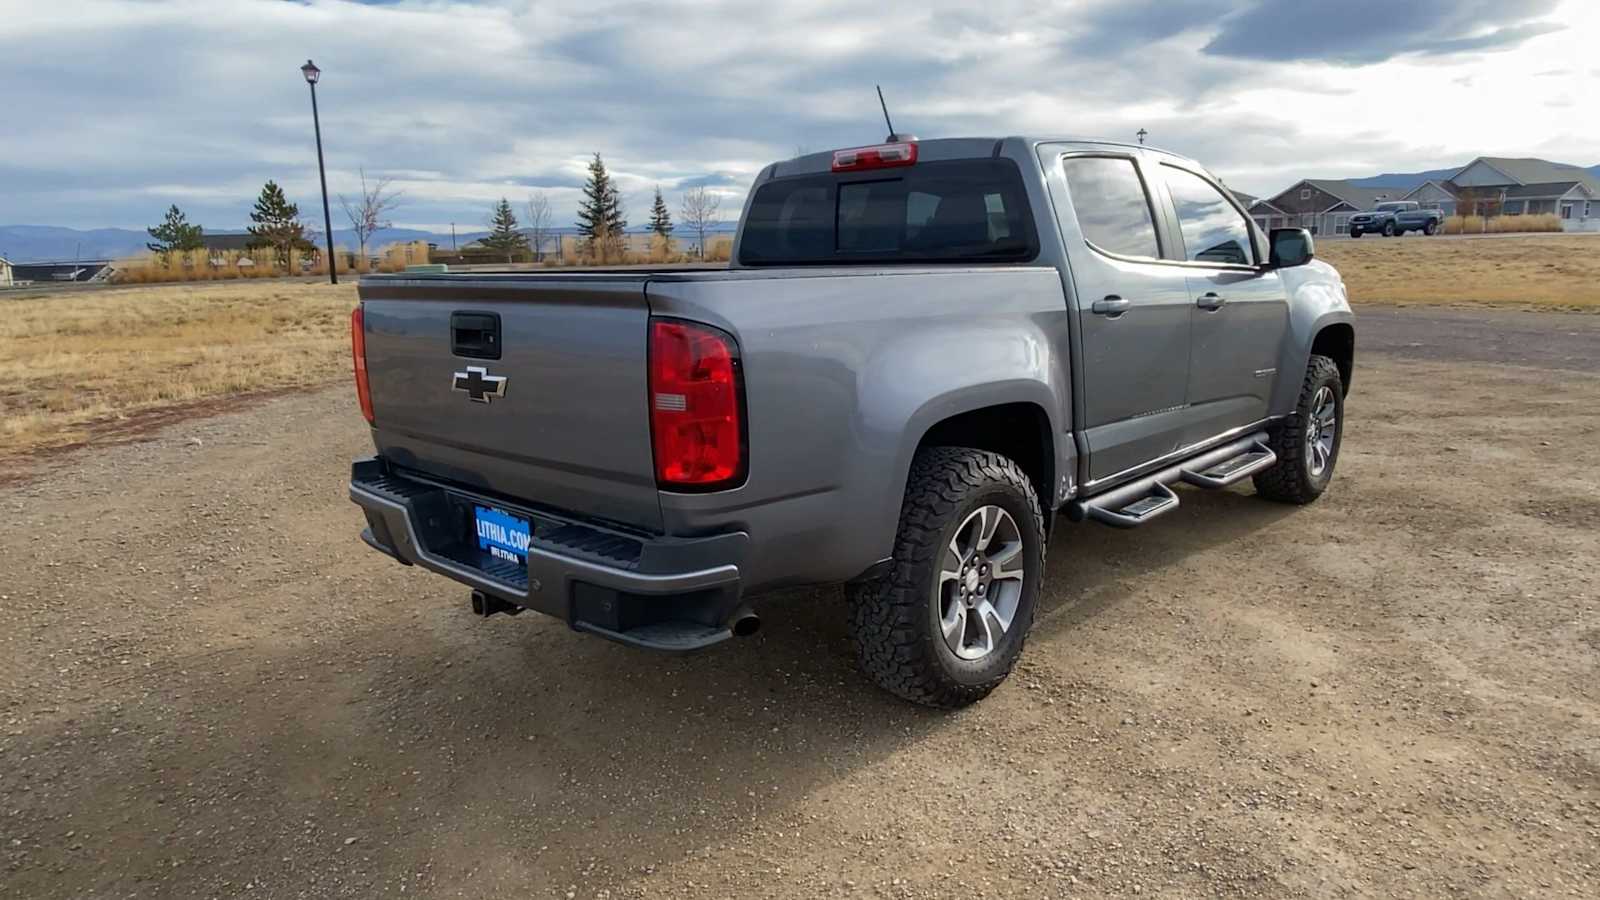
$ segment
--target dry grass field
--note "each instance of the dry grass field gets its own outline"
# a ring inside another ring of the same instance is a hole
[[[1494,305],[1553,310],[1600,310],[1600,235],[1532,235],[1500,237],[1428,238],[1419,236],[1326,240],[1316,246],[1318,256],[1338,268],[1347,283],[1352,303],[1375,302],[1402,304]]]
[[[348,315],[355,298],[355,286],[277,281],[122,288],[0,301],[0,469],[19,454],[135,431],[160,416],[224,398],[324,383],[349,371]]]
[[[355,286],[273,280],[125,287],[0,301],[0,472],[21,455],[65,446],[126,437],[173,418],[205,410],[238,397],[326,383],[349,375],[347,315],[355,297]],[[1600,236],[1539,236],[1498,238],[1408,238],[1323,241],[1317,253],[1343,272],[1354,303],[1493,304],[1542,309],[1600,310]]]

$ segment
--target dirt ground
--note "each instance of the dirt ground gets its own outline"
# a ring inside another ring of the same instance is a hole
[[[344,497],[348,461],[370,449],[348,386],[276,398],[224,416],[170,425],[149,441],[65,454],[41,475],[0,490],[0,897],[1059,897],[1593,897],[1600,893],[1600,479],[1594,471],[1600,375],[1557,365],[1504,366],[1435,347],[1420,361],[1394,320],[1428,337],[1455,333],[1401,310],[1359,361],[1336,483],[1323,501],[1302,510],[1261,502],[1245,490],[1184,494],[1181,510],[1134,533],[1062,522],[1054,537],[1041,613],[1021,669],[987,701],[953,715],[917,709],[878,692],[856,673],[837,590],[796,590],[758,604],[766,623],[758,635],[691,658],[648,655],[574,633],[539,616],[474,620],[463,587],[377,556],[359,542],[360,514]],[[1543,315],[1519,324],[1529,341],[1593,339],[1592,317]]]

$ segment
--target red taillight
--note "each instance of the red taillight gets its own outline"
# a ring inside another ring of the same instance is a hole
[[[359,403],[363,416],[372,425],[375,420],[370,393],[366,359],[363,308],[358,304],[353,310],[351,316],[351,337],[354,374]]]
[[[917,143],[901,142],[834,151],[831,170],[835,172],[869,170],[913,165],[917,161],[918,147]]]
[[[649,345],[650,406],[655,471],[660,486],[704,488],[729,484],[743,475],[742,409],[735,346],[731,336],[707,326],[672,320],[652,320]]]

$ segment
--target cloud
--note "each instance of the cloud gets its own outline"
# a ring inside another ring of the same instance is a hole
[[[1557,0],[1346,0],[1324,3],[1301,0],[1260,0],[1253,6],[1222,18],[1219,32],[1203,47],[1206,54],[1244,59],[1276,61],[1314,60],[1353,65],[1377,63],[1405,54],[1439,55],[1513,48],[1534,37],[1563,29],[1563,25],[1543,19],[1557,8]]]
[[[1069,35],[1068,46],[1073,52],[1098,57],[1114,56],[1131,49],[1149,49],[1150,45],[1195,30],[1213,26],[1237,5],[1226,0],[1107,0],[1085,9],[1065,9],[1057,14],[1063,29]]]
[[[699,187],[714,188],[712,187],[735,188],[743,187],[749,179],[726,173],[713,173],[680,179],[673,186],[681,190]]]
[[[1514,97],[1540,89],[1527,74],[1590,51],[1599,4],[1575,0],[1553,12],[1553,0],[1313,4],[1222,0],[1077,0],[1041,6],[1034,0],[881,0],[868,11],[852,0],[674,2],[670,0],[396,0],[389,2],[242,0],[54,0],[7,7],[0,81],[26,111],[0,127],[0,221],[143,227],[174,201],[209,228],[239,228],[261,183],[272,177],[308,212],[319,204],[308,92],[297,68],[310,56],[325,72],[318,89],[330,191],[354,193],[360,171],[393,178],[406,199],[395,220],[478,226],[493,201],[544,193],[561,223],[571,221],[591,154],[602,153],[637,221],[654,193],[706,185],[732,210],[766,161],[882,139],[884,128],[872,85],[882,83],[897,128],[924,136],[1033,134],[1123,137],[1147,127],[1154,143],[1201,159],[1242,189],[1263,194],[1304,173],[1349,174],[1472,157],[1480,151],[1479,92],[1496,90],[1497,133],[1533,143],[1582,124]],[[1579,133],[1561,157],[1600,158],[1600,134]],[[1477,54],[1530,52],[1532,63],[1488,67]],[[1536,37],[1558,20],[1572,26],[1559,37]],[[1430,56],[1421,76],[1406,66],[1420,54]]]

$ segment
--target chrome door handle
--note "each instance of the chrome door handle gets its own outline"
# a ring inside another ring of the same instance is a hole
[[[1109,295],[1103,299],[1095,301],[1091,307],[1093,314],[1104,315],[1115,318],[1129,310],[1132,306],[1131,302],[1116,295]]]
[[[1197,299],[1197,306],[1201,309],[1213,311],[1221,308],[1226,303],[1226,298],[1214,292],[1208,292]]]

